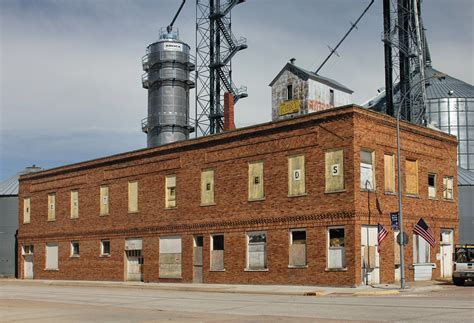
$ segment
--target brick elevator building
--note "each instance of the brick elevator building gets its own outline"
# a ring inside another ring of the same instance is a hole
[[[395,241],[396,232],[390,228],[390,213],[398,210],[396,163],[396,123],[394,118],[350,105],[289,119],[240,129],[219,134],[111,156],[25,175],[20,178],[19,203],[19,269],[21,278],[49,279],[216,283],[356,285],[394,282],[399,276],[399,250]],[[406,280],[436,278],[449,274],[442,248],[457,241],[458,226],[456,161],[457,147],[456,137],[428,128],[401,122],[401,155],[404,215],[404,229],[410,238],[405,250]],[[436,244],[432,247],[419,237],[412,235],[413,227],[421,217],[435,234]],[[377,249],[377,223],[381,223],[389,232]]]

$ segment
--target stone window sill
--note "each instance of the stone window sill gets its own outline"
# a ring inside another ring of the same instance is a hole
[[[213,203],[209,204],[200,204],[201,207],[207,207],[216,206],[216,203]]]
[[[304,197],[308,195],[308,193],[300,193],[302,194],[289,195],[286,197],[291,198]]]
[[[325,271],[328,272],[345,272],[347,271],[347,267],[343,268],[326,268]]]
[[[111,257],[110,254],[104,254],[99,256],[101,257],[99,258],[110,258]]]
[[[420,199],[420,196],[415,194],[406,194],[406,197]]]
[[[58,267],[57,269],[52,269],[46,268],[43,270],[48,271],[58,272],[59,271]]]
[[[219,270],[210,269],[209,271],[212,272],[225,272],[225,269]]]
[[[253,269],[245,268],[244,271],[247,272],[268,272],[269,270],[268,268],[264,269]]]
[[[71,255],[70,258],[78,258],[81,256],[77,255]]]
[[[139,214],[139,211],[128,211],[128,214],[131,215]]]
[[[252,199],[248,199],[248,202],[255,202],[264,201],[267,199],[264,197],[262,198]]]
[[[347,190],[345,189],[341,189],[343,190],[326,191],[325,190],[325,194],[334,194],[347,192]]]
[[[291,269],[304,269],[308,268],[308,265],[288,265],[288,268]]]

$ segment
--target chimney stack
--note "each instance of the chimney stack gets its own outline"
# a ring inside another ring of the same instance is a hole
[[[233,94],[229,92],[225,92],[224,97],[224,131],[234,130],[235,129],[234,116],[234,99]]]

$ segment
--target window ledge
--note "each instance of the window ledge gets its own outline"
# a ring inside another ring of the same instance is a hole
[[[163,209],[168,210],[174,210],[178,208],[175,206],[173,207],[166,207]]]
[[[138,211],[128,211],[128,214],[134,215],[132,214],[137,214],[140,212]]]
[[[303,197],[308,195],[308,193],[300,193],[302,194],[289,195],[286,197],[291,198]]]
[[[23,222],[24,226],[26,224],[30,224],[30,222]]]
[[[225,269],[219,270],[210,269],[209,272],[225,272],[226,270]]]
[[[110,254],[103,254],[105,255],[100,255],[100,258],[109,258],[110,256]]]
[[[109,213],[105,214],[99,214],[100,217],[104,217],[109,215]]]
[[[347,267],[343,268],[326,268],[325,271],[328,272],[345,272],[347,271]]]
[[[216,203],[213,203],[209,204],[200,204],[201,207],[207,207],[216,206]]]
[[[247,272],[268,272],[269,270],[268,268],[264,269],[253,269],[245,268],[244,271]]]
[[[78,217],[72,217],[69,219],[74,220],[76,220],[80,218]]]
[[[266,200],[266,198],[264,197],[262,198],[252,199],[248,199],[248,202],[257,202]]]
[[[415,194],[406,194],[406,198],[407,197],[413,198],[420,199],[420,196]]]
[[[341,190],[327,191],[325,191],[325,194],[331,194],[342,193],[347,192],[347,189],[345,189]]]
[[[59,271],[59,268],[55,269],[44,268],[46,269],[43,270],[48,271],[55,271],[55,272]]]
[[[438,198],[434,197],[428,197],[429,200],[435,201],[440,200]]]
[[[393,192],[385,191],[384,194],[387,195],[397,196],[399,194],[397,192]]]
[[[443,201],[453,203],[455,202],[454,199],[444,199],[443,197]]]
[[[78,258],[81,256],[77,255],[71,255],[70,258]]]
[[[304,269],[308,268],[308,265],[288,265],[288,268],[291,269]]]
[[[372,192],[373,193],[377,191],[374,189],[370,189],[360,188],[360,191],[363,192]]]
[[[49,219],[46,221],[50,222],[54,222],[57,220],[53,219]]]

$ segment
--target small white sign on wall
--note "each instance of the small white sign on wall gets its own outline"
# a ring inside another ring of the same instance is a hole
[[[340,174],[340,164],[333,164],[331,167],[331,172],[332,176],[339,176]]]
[[[293,178],[296,182],[297,181],[301,180],[301,170],[299,169],[295,170],[293,172]]]

